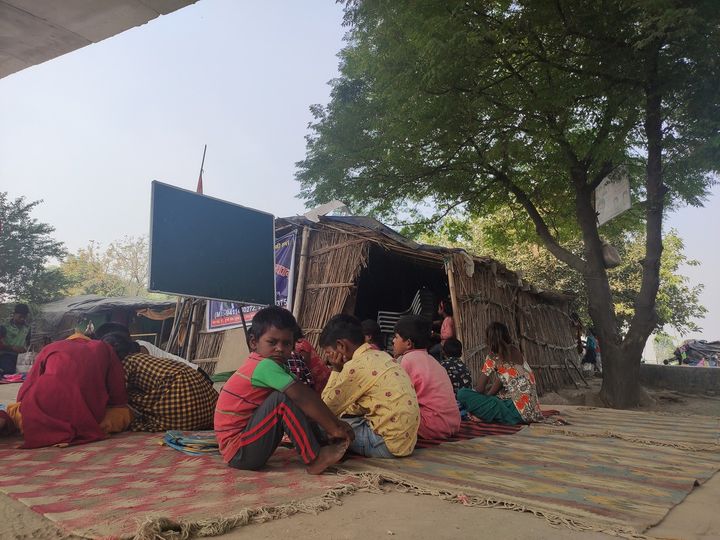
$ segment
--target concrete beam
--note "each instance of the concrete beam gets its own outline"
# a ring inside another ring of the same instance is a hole
[[[0,0],[0,78],[112,36],[193,3],[198,0]]]

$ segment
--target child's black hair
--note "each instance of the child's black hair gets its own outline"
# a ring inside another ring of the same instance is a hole
[[[427,319],[417,315],[410,315],[399,319],[394,328],[394,332],[404,339],[412,341],[414,349],[426,349],[430,344],[431,326],[431,322]]]
[[[101,325],[94,331],[93,335],[94,339],[102,339],[106,335],[110,333],[114,333],[123,334],[130,338],[130,332],[128,327],[120,323],[112,322],[106,322]]]
[[[444,353],[447,358],[458,358],[462,356],[463,347],[461,342],[455,338],[447,338],[442,345],[442,349]]]
[[[355,345],[361,346],[364,342],[364,336],[362,326],[359,320],[355,316],[344,314],[339,314],[332,317],[326,324],[320,336],[319,341],[320,347],[333,347],[338,339],[346,339]]]
[[[129,335],[122,332],[111,332],[103,334],[101,340],[109,345],[116,353],[119,358],[123,360],[129,355],[138,352],[139,348],[135,342],[131,340]]]
[[[375,320],[371,319],[367,319],[362,321],[361,325],[364,336],[370,336],[372,343],[379,346],[383,347],[383,338],[380,326]]]
[[[294,337],[296,342],[305,337],[305,335],[302,329],[298,324],[294,332]]]
[[[298,325],[292,313],[286,309],[276,306],[270,306],[259,310],[252,320],[252,324],[251,335],[257,340],[272,327],[282,330],[291,330],[295,336]]]
[[[447,297],[443,297],[441,301],[443,305],[443,310],[446,314],[448,316],[453,316],[453,309],[451,299]]]

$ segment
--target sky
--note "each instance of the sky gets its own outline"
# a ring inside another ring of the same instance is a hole
[[[94,240],[105,245],[126,235],[144,235],[149,231],[150,181],[157,180],[195,190],[204,144],[209,145],[203,174],[205,194],[285,217],[305,212],[303,202],[296,197],[300,186],[294,179],[295,163],[304,157],[310,104],[329,102],[329,81],[338,75],[338,52],[343,45],[342,7],[331,0],[246,2],[231,0],[201,0],[195,4],[101,42],[0,79],[0,188],[11,196],[43,201],[33,216],[56,227],[55,236],[73,252]],[[700,260],[702,266],[683,269],[692,282],[706,285],[701,300],[710,312],[701,324],[706,332],[692,336],[720,340],[720,282],[715,271],[720,265],[717,236],[720,232],[720,188],[716,187],[705,208],[684,208],[667,217],[666,226],[676,228],[685,242],[688,258]]]

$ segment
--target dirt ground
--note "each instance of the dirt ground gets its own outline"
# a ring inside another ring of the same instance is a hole
[[[554,527],[540,517],[506,510],[470,508],[447,502],[428,496],[417,496],[389,491],[382,495],[359,493],[345,498],[343,504],[316,515],[297,515],[281,520],[240,528],[218,538],[225,540],[244,539],[260,540],[282,538],[322,537],[330,539],[350,539],[392,537],[423,540],[475,537],[489,531],[494,538],[513,540],[530,538],[542,540],[568,539],[597,540],[610,537],[600,533],[580,533],[567,529]],[[693,491],[682,504],[673,509],[659,525],[647,532],[649,536],[690,540],[707,540],[720,538],[720,513],[715,511],[720,495],[720,475],[716,474],[713,478]],[[8,497],[0,494],[0,539],[55,539],[74,540],[78,538],[61,533],[51,522]],[[698,414],[720,416],[720,398],[691,396],[673,392],[649,391],[643,410],[690,415]],[[600,382],[594,379],[589,390],[568,389],[545,397],[541,401],[546,405],[576,404],[599,405],[596,395]],[[0,402],[12,401],[20,385],[0,385]]]

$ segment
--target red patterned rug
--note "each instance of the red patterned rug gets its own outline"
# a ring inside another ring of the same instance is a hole
[[[50,519],[67,532],[91,538],[130,538],[140,530],[142,538],[152,538],[155,530],[175,527],[173,520],[191,523],[195,534],[202,531],[203,520],[213,520],[206,525],[216,532],[252,521],[262,521],[299,512],[314,512],[328,507],[343,494],[353,492],[360,484],[361,480],[329,474],[318,476],[307,475],[302,463],[291,450],[279,449],[262,472],[239,471],[229,468],[215,455],[191,457],[161,445],[161,434],[125,433],[102,442],[66,448],[17,449],[18,439],[0,442],[0,491]],[[150,523],[153,517],[170,518],[162,524]],[[218,516],[230,517],[218,524]],[[145,529],[138,528],[147,520]]]

